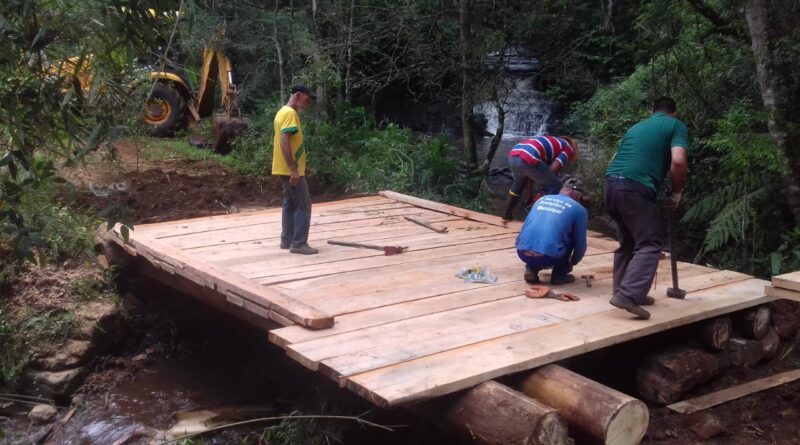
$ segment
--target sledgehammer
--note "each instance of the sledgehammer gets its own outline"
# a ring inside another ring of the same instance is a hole
[[[675,235],[674,216],[672,211],[669,211],[668,216],[668,241],[670,253],[670,258],[672,278],[672,283],[673,287],[669,287],[666,292],[667,296],[671,298],[684,299],[686,295],[686,291],[680,289],[678,283],[677,260],[675,253],[674,239]]]
[[[382,246],[367,244],[329,240],[327,244],[336,245],[360,248],[365,248],[383,251],[386,256],[403,253],[409,247],[397,246]]]

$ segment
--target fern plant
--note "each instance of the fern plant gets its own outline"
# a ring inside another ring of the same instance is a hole
[[[713,262],[720,266],[730,266],[753,273],[756,261],[776,246],[773,234],[769,229],[774,222],[775,209],[780,207],[781,203],[769,199],[780,190],[780,181],[774,180],[784,174],[784,162],[765,130],[764,116],[753,111],[752,106],[747,100],[735,102],[722,119],[716,122],[716,132],[701,143],[697,153],[704,163],[696,167],[701,171],[692,176],[694,195],[700,197],[691,203],[681,222],[703,234],[694,262]]]

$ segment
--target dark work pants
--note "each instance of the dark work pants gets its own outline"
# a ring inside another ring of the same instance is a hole
[[[311,209],[311,199],[309,190],[304,176],[301,176],[298,184],[294,186],[289,184],[290,176],[281,176],[284,195],[282,209],[282,222],[281,245],[297,248],[307,245],[309,231],[310,227]]]
[[[552,268],[552,277],[559,279],[564,278],[567,274],[571,272],[573,268],[570,262],[572,254],[574,249],[569,246],[564,257],[558,258],[547,256],[529,256],[525,255],[523,250],[517,250],[518,256],[526,265],[526,267],[529,271],[537,273],[542,270]]]
[[[651,288],[658,266],[661,249],[661,242],[660,238],[661,228],[660,212],[656,200],[656,192],[642,184],[633,180],[612,176],[607,176],[604,183],[604,192],[607,211],[618,226],[619,247],[615,252],[613,266],[613,294],[640,305]]]

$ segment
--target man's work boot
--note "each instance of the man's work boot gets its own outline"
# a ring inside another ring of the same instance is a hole
[[[285,243],[281,242],[280,245],[280,249],[285,249],[283,250],[290,249],[291,246],[290,243]]]
[[[646,310],[622,297],[615,295],[608,301],[611,305],[621,309],[625,310],[630,313],[635,315],[641,319],[646,320],[650,318],[650,313]]]
[[[509,196],[504,213],[502,217],[503,221],[509,221],[513,220],[513,214],[514,210],[518,203],[520,199],[519,195],[516,195],[510,192],[509,191]]]
[[[311,255],[319,253],[319,249],[313,248],[306,244],[302,246],[298,247],[292,247],[290,248],[290,252],[296,254]]]
[[[524,275],[524,279],[526,283],[531,284],[536,284],[540,283],[540,281],[538,275],[538,271],[527,267],[526,268]]]
[[[639,303],[640,306],[650,306],[655,304],[655,300],[654,298],[649,296],[645,296],[642,302]]]
[[[565,274],[567,275],[559,276],[551,276],[550,284],[553,285],[559,285],[572,283],[575,281],[575,277],[571,274]]]

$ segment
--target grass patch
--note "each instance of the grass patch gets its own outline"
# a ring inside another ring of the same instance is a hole
[[[9,320],[0,309],[0,374],[2,378],[0,385],[10,391],[16,390],[20,385],[23,373],[28,364],[32,360],[34,352],[42,350],[49,346],[62,343],[79,327],[74,313],[63,309],[56,309],[45,313],[32,315],[18,321]]]

